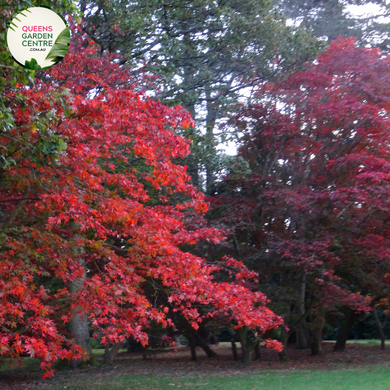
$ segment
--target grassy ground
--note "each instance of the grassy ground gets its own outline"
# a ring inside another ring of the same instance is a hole
[[[389,369],[384,367],[374,367],[370,369],[326,371],[317,370],[293,372],[289,371],[268,371],[257,374],[238,374],[228,377],[183,378],[151,375],[147,376],[138,374],[134,375],[129,374],[107,378],[99,384],[90,380],[85,381],[81,378],[75,380],[70,377],[68,381],[57,384],[53,383],[52,389],[93,390],[168,389],[180,388],[187,389],[209,389],[228,390],[251,389],[274,390],[299,390],[304,389],[309,390],[357,390],[390,389],[390,380]]]
[[[76,390],[110,390],[151,389],[155,390],[180,388],[185,389],[207,389],[230,390],[251,389],[274,390],[356,390],[390,389],[390,376],[388,367],[374,367],[367,369],[341,369],[332,371],[316,370],[291,372],[286,370],[266,371],[256,374],[236,373],[230,376],[200,377],[170,377],[166,375],[155,375],[129,374],[113,375],[99,379],[86,372],[75,375],[71,373],[64,374],[59,378],[47,380],[40,384],[36,383],[26,386],[16,385],[10,389],[40,389],[61,390],[65,389]]]
[[[376,343],[358,343],[350,344],[345,352],[339,353],[331,352],[332,343],[324,343],[325,353],[322,357],[311,357],[309,351],[298,351],[293,348],[288,351],[291,358],[290,363],[279,363],[275,351],[263,350],[263,360],[246,367],[231,359],[231,352],[226,344],[215,348],[220,357],[208,360],[199,350],[197,363],[190,361],[188,348],[181,348],[177,353],[167,354],[162,351],[151,359],[143,360],[141,355],[121,353],[112,366],[88,366],[82,369],[72,370],[68,368],[57,369],[55,377],[42,382],[38,362],[31,359],[25,359],[23,363],[24,367],[13,369],[3,368],[0,372],[0,390],[116,390],[149,389],[154,390],[179,388],[184,389],[213,389],[230,390],[251,389],[274,390],[298,390],[302,389],[319,390],[363,390],[390,389],[390,351],[380,351]],[[96,358],[99,362],[99,353]]]

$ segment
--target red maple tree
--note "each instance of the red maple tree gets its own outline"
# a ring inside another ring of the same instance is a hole
[[[45,377],[52,375],[51,365],[57,358],[78,359],[86,353],[64,324],[77,320],[82,323],[88,320],[93,330],[102,334],[102,342],[118,343],[131,336],[143,343],[147,343],[146,329],[151,321],[167,326],[173,325],[167,315],[169,307],[155,305],[153,298],[144,293],[145,281],[156,280],[164,289],[170,308],[181,313],[195,328],[202,318],[197,308],[199,304],[208,306],[207,316],[228,317],[236,327],[246,327],[263,332],[270,328],[279,326],[283,321],[266,307],[267,299],[259,292],[252,293],[245,285],[245,277],[255,277],[239,262],[235,262],[230,282],[216,282],[213,277],[221,268],[180,249],[184,244],[195,245],[200,239],[217,242],[223,238],[222,233],[213,228],[187,229],[185,223],[188,213],[203,213],[208,209],[204,197],[191,185],[185,168],[174,161],[189,154],[189,142],[176,134],[178,129],[194,126],[189,114],[180,107],[170,108],[146,96],[141,81],[135,82],[112,55],[99,56],[95,47],[81,34],[77,25],[73,31],[72,45],[63,62],[45,73],[39,73],[34,84],[17,86],[6,90],[17,126],[9,132],[0,132],[1,142],[13,164],[1,170],[0,215],[2,225],[0,271],[0,355],[17,359],[24,353],[41,359]],[[281,346],[269,340],[268,345],[277,349]],[[36,118],[47,118],[46,127]],[[21,105],[17,97],[21,95],[26,103]]]
[[[376,49],[356,47],[353,39],[338,38],[315,63],[277,83],[268,83],[258,87],[258,103],[244,108],[232,122],[243,134],[239,156],[248,163],[251,173],[245,178],[227,177],[223,185],[225,194],[213,198],[214,207],[218,208],[224,222],[231,226],[237,254],[249,267],[258,271],[261,278],[261,288],[275,303],[274,310],[285,317],[287,326],[293,331],[301,332],[303,327],[318,341],[312,352],[317,354],[325,313],[345,305],[356,311],[370,310],[369,301],[387,296],[389,271],[388,258],[390,247],[389,210],[390,110],[390,58]]]

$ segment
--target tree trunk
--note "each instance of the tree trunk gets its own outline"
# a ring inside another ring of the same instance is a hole
[[[194,337],[197,344],[198,345],[202,348],[208,357],[216,357],[217,355],[217,353],[211,349],[209,345],[203,338],[199,333],[198,331],[194,330],[193,329],[192,333]]]
[[[212,100],[211,94],[210,90],[206,90],[206,107],[207,111],[206,120],[206,145],[207,157],[205,165],[206,171],[206,192],[211,195],[213,190],[215,169],[214,162],[214,158],[216,154],[214,143],[214,136],[213,132],[215,125],[217,117],[217,111]]]
[[[249,365],[251,364],[252,356],[252,351],[254,347],[255,343],[256,342],[251,342],[246,336],[245,328],[241,327],[237,331],[240,341],[241,344],[242,354],[241,360],[244,365]]]
[[[308,330],[304,324],[300,324],[300,325],[296,327],[295,333],[296,339],[296,349],[309,349],[313,341],[310,335]]]
[[[187,172],[190,176],[192,180],[192,184],[199,190],[201,190],[201,188],[199,188],[200,183],[199,182],[199,167],[195,157],[196,155],[195,153],[191,153],[186,159],[187,168]],[[189,103],[183,107],[188,110],[193,120],[195,120],[195,108],[194,104],[189,104]],[[193,136],[193,129],[191,132]]]
[[[314,356],[321,355],[323,354],[322,339],[322,335],[324,320],[324,316],[322,311],[319,318],[316,321],[316,328],[314,329],[311,347],[311,355]]]
[[[105,352],[103,356],[103,361],[106,363],[112,363],[115,357],[124,344],[125,343],[116,343],[118,344],[114,344],[110,350],[109,345],[109,344],[106,345]]]
[[[260,346],[261,348],[260,341],[257,341],[254,346],[255,358],[255,360],[261,361],[262,360],[261,357],[261,351]]]
[[[231,341],[231,342],[233,358],[233,360],[239,360],[239,359],[237,351],[237,347],[235,342],[233,338]]]
[[[89,342],[89,331],[88,320],[86,314],[81,311],[83,310],[79,307],[73,308],[73,316],[70,321],[69,326],[69,330],[77,345],[81,346],[90,356],[91,352],[91,348]],[[86,279],[86,273],[84,268],[83,276],[74,280],[70,282],[70,286],[69,290],[71,294],[76,294],[82,289],[83,283]],[[84,359],[72,359],[71,364],[72,368],[76,368]],[[85,260],[81,259],[79,261],[80,265],[85,267]]]
[[[375,305],[373,305],[373,312],[377,328],[380,336],[381,342],[381,350],[385,350],[385,336],[382,325],[380,322],[377,311]]]
[[[191,116],[194,121],[196,120],[195,101],[196,101],[194,94],[196,94],[195,90],[192,86],[194,76],[194,72],[197,71],[192,67],[184,67],[184,75],[183,86],[187,91],[187,93],[182,101],[183,107],[188,110]],[[187,171],[190,176],[192,180],[192,184],[199,190],[201,190],[200,186],[199,173],[199,167],[198,162],[196,159],[196,153],[191,153],[186,159]],[[191,47],[191,38],[189,33],[185,33],[183,38],[183,42],[186,47]],[[185,53],[185,57],[191,57],[190,49],[187,49]],[[183,28],[184,31],[188,30],[188,24],[184,23]]]
[[[296,339],[296,349],[309,349],[312,341],[308,330],[306,326],[305,327],[306,320],[302,320],[300,324],[296,327],[295,331]],[[296,311],[300,317],[304,315],[306,310],[305,304],[306,284],[306,275],[307,274],[303,273],[300,287],[300,291],[297,304]]]
[[[336,352],[345,350],[345,346],[348,339],[349,334],[358,316],[356,313],[354,313],[352,309],[348,308],[346,308],[346,318],[344,323],[337,338],[336,343],[333,349]]]
[[[192,334],[191,333],[188,337],[191,353],[191,360],[193,361],[197,361],[196,350],[196,344],[194,338]]]
[[[279,361],[284,362],[288,361],[287,348],[287,344],[289,336],[289,334],[284,327],[283,325],[281,328],[281,342],[283,346],[283,350],[280,352],[279,353]]]

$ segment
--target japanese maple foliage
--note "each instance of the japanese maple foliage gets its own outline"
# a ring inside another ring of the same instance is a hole
[[[225,184],[225,194],[216,196],[213,202],[224,222],[231,226],[238,253],[251,268],[258,270],[267,293],[280,299],[277,312],[286,316],[287,325],[293,327],[318,317],[323,321],[325,310],[348,304],[356,311],[370,310],[368,301],[373,297],[379,298],[388,295],[388,286],[390,238],[389,234],[390,152],[390,58],[376,49],[358,48],[353,40],[340,38],[313,64],[308,64],[305,70],[295,73],[278,83],[261,85],[258,89],[258,103],[244,108],[232,122],[244,133],[239,155],[247,161],[252,173],[245,178],[236,179],[227,177]]]
[[[1,171],[0,214],[2,225],[0,271],[0,356],[19,358],[22,352],[40,358],[47,377],[52,374],[51,365],[58,358],[77,359],[84,353],[66,330],[66,324],[77,311],[88,318],[93,329],[103,333],[103,342],[117,343],[130,336],[147,344],[146,329],[151,321],[167,326],[174,324],[167,317],[168,307],[154,305],[154,299],[144,293],[144,281],[155,279],[163,288],[171,308],[180,312],[195,328],[202,318],[197,309],[198,304],[208,306],[207,316],[226,316],[238,327],[244,326],[262,332],[281,324],[281,319],[266,308],[267,300],[260,292],[252,293],[245,285],[245,277],[254,277],[240,262],[235,262],[231,282],[216,283],[213,275],[220,270],[216,265],[208,265],[205,260],[180,249],[183,244],[193,245],[200,240],[219,241],[224,236],[214,228],[186,229],[185,219],[188,212],[203,213],[208,209],[203,196],[191,185],[185,168],[173,162],[189,154],[189,142],[176,134],[176,130],[194,125],[189,115],[182,107],[170,108],[146,96],[141,89],[150,82],[146,76],[135,82],[113,56],[98,56],[96,50],[75,27],[70,51],[61,63],[38,77],[34,85],[18,87],[7,91],[17,125],[10,133],[0,132],[1,144],[12,150],[13,167]],[[37,115],[49,118],[47,127],[36,127],[34,119]],[[83,281],[77,292],[71,292],[70,284],[77,280]],[[27,104],[20,106],[17,95],[22,94]],[[269,341],[270,346],[277,349],[281,346]]]

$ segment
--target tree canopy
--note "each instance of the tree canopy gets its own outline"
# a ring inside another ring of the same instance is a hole
[[[356,311],[370,309],[367,305],[372,298],[384,298],[388,292],[389,267],[386,258],[390,242],[387,210],[389,185],[388,167],[389,161],[389,57],[384,57],[378,49],[358,48],[352,39],[340,39],[331,43],[329,49],[303,71],[293,73],[280,83],[259,85],[258,103],[245,107],[232,122],[243,133],[239,155],[248,165],[250,172],[246,177],[227,177],[220,190],[221,194],[214,197],[214,215],[231,227],[237,254],[251,268],[259,272],[261,289],[276,301],[276,313],[284,316],[287,325],[294,331],[301,325],[315,331],[319,318],[321,329],[325,313],[348,304]]]
[[[62,63],[46,72],[31,86],[17,85],[18,91],[24,98],[22,106],[12,88],[6,91],[17,127],[1,134],[3,150],[12,154],[14,165],[1,171],[1,279],[1,355],[17,358],[23,353],[41,358],[46,377],[51,374],[51,365],[58,358],[77,359],[82,352],[77,339],[75,344],[63,324],[74,320],[91,323],[92,329],[103,334],[102,342],[118,343],[131,336],[143,343],[147,342],[146,328],[153,322],[166,326],[174,325],[167,312],[178,312],[196,328],[203,316],[229,319],[234,326],[251,328],[261,332],[281,324],[281,319],[265,307],[267,300],[263,294],[250,292],[246,281],[255,277],[242,263],[227,259],[220,266],[207,264],[205,260],[180,249],[184,245],[194,245],[198,240],[220,241],[223,234],[212,228],[187,228],[186,220],[191,213],[203,213],[208,209],[203,196],[190,183],[186,168],[173,161],[189,154],[189,142],[176,134],[179,128],[192,127],[192,119],[181,106],[169,108],[137,91],[127,71],[110,55],[99,57],[93,44],[81,36],[75,26],[72,47]],[[156,306],[153,297],[145,294],[147,285],[160,286],[157,292],[165,296],[167,304]],[[216,282],[213,275],[224,270],[225,264],[231,274],[226,282]],[[35,124],[36,114],[52,119],[43,129]],[[48,134],[62,145],[59,150],[46,141],[41,140]],[[204,314],[198,311],[197,304],[208,308]],[[278,344],[269,340],[269,346],[280,348]]]
[[[216,124],[237,101],[243,90],[300,65],[316,55],[319,43],[302,29],[288,26],[279,12],[273,8],[271,2],[260,0],[232,0],[216,1],[212,0],[163,2],[157,1],[121,2],[109,3],[101,1],[91,2],[82,1],[81,8],[84,13],[83,30],[100,45],[102,51],[121,52],[126,60],[134,66],[137,72],[141,69],[158,77],[159,98],[168,104],[182,104],[197,121],[197,132],[201,127],[204,135],[197,138],[204,148],[192,150],[198,153],[197,159],[190,161],[189,167],[195,186],[199,185],[201,169],[206,171],[206,188],[211,191],[218,162],[215,149],[219,140],[214,135]]]

